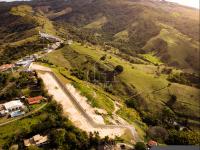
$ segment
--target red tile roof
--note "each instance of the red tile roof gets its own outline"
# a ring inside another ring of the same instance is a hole
[[[43,98],[42,96],[39,96],[30,98],[27,99],[29,104],[31,105],[32,104],[36,104],[40,103]]]
[[[0,66],[0,71],[4,71],[13,67],[15,65],[11,64],[5,64]]]
[[[157,146],[157,142],[152,140],[150,140],[147,145],[150,147]]]

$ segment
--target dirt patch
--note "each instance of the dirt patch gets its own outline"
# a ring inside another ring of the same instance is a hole
[[[98,127],[98,128],[93,126],[85,117],[79,110],[69,97],[64,91],[59,84],[50,73],[47,72],[42,74],[40,72],[39,75],[43,80],[46,87],[50,95],[53,95],[54,99],[58,102],[62,104],[64,111],[64,113],[68,115],[69,119],[78,127],[81,129],[86,131],[87,132],[91,132],[98,131],[101,137],[103,137],[108,136],[113,138],[116,136],[120,136],[125,133],[124,132],[125,129],[124,129],[120,127],[112,127],[114,128],[108,127],[101,127],[103,128]],[[94,110],[93,110],[89,104],[87,104],[87,99],[81,96],[71,85],[67,85],[67,88],[74,96],[82,107],[84,108],[87,113],[94,121],[95,122],[100,124],[104,124],[103,119],[100,115],[95,114]],[[39,66],[35,66],[34,64],[34,68],[39,67],[41,69]],[[54,88],[57,87],[56,89]]]

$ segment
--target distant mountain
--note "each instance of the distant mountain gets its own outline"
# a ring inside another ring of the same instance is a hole
[[[73,11],[56,19],[62,21],[64,20],[84,30],[89,30],[98,35],[99,39],[109,43],[117,47],[126,53],[146,53],[152,51],[154,52],[156,56],[160,57],[162,61],[170,65],[185,69],[188,68],[192,68],[195,70],[199,69],[198,63],[199,43],[199,35],[198,22],[199,24],[198,10],[163,1],[153,0],[89,0],[85,1],[77,0],[72,0],[68,2]]]
[[[84,32],[85,39],[93,43],[104,43],[119,48],[124,53],[133,55],[152,52],[156,56],[160,58],[166,64],[191,71],[197,71],[199,68],[199,55],[197,55],[199,52],[199,23],[198,10],[164,1],[156,0],[77,0],[59,0],[55,1],[51,0],[32,0],[34,1],[26,2],[1,3],[0,12],[1,21],[0,25],[1,39],[2,39],[0,42],[5,43],[5,41],[11,42],[20,40],[33,34],[40,29],[36,27],[43,26],[42,21],[47,22],[46,28],[50,28],[49,32],[52,32],[53,25],[49,22],[60,23],[67,23],[73,26],[82,32]],[[10,9],[19,4],[27,4],[32,6],[32,10],[22,10],[29,14],[25,15],[21,14],[13,14]],[[22,34],[19,40],[15,35]],[[35,20],[30,17],[34,16]],[[37,17],[41,18],[38,21]]]

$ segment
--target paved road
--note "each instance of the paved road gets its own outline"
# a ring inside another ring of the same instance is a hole
[[[18,117],[9,121],[5,122],[0,124],[0,127],[8,124],[13,122],[27,117],[39,111],[44,108],[47,104],[46,102],[45,104],[44,104],[40,107],[28,113],[27,113],[24,115],[20,117]]]
[[[51,75],[56,81],[60,86],[62,89],[68,96],[72,102],[85,118],[89,122],[91,126],[95,128],[106,129],[113,129],[117,128],[128,129],[130,132],[133,138],[136,142],[141,140],[139,139],[141,138],[139,138],[137,133],[134,127],[130,125],[111,125],[99,124],[94,121],[90,115],[88,115],[84,108],[80,105],[78,101],[71,93],[66,87],[57,77],[53,72],[48,69],[47,70],[43,67],[40,68],[42,69],[35,68],[36,71],[42,71],[42,72],[51,74]],[[34,67],[33,68],[34,70]]]
[[[88,121],[94,128],[106,129],[111,128],[109,129],[119,128],[128,129],[130,132],[132,136],[136,142],[140,140],[136,131],[134,127],[130,125],[111,125],[99,124],[95,122],[94,121],[91,117],[91,116],[88,115],[84,109],[79,103],[76,98],[72,95],[66,87],[56,76],[53,72],[48,70],[43,69],[38,71],[42,71],[50,73],[61,87],[62,87],[62,90],[68,95],[70,99],[74,104],[77,108]],[[28,113],[25,115],[19,118],[17,118],[13,120],[9,121],[5,123],[0,124],[0,126],[2,126],[10,123],[21,119],[26,117],[40,110],[44,107],[45,107],[45,105],[32,112]],[[26,69],[30,69],[32,64],[31,62],[26,68]],[[53,38],[55,38],[54,36]]]

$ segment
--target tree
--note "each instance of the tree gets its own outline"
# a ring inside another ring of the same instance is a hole
[[[2,73],[0,73],[0,86],[3,86],[5,84],[8,77],[8,74]]]
[[[197,131],[182,131],[170,130],[169,132],[169,136],[167,140],[166,141],[165,140],[166,144],[173,145],[196,145],[200,143],[200,133]]]
[[[50,139],[51,143],[57,147],[58,147],[62,146],[65,141],[65,133],[66,133],[65,129],[56,129],[58,130],[53,130],[50,135]]]
[[[104,55],[99,59],[103,61],[106,60],[106,55]]]
[[[146,145],[142,142],[137,142],[135,146],[135,150],[146,150]]]
[[[166,129],[162,127],[158,126],[153,126],[155,127],[150,127],[148,131],[147,132],[148,135],[151,139],[161,142],[165,141],[168,137],[168,133]]]
[[[129,99],[125,101],[125,102],[127,106],[127,107],[134,108],[136,109],[138,105],[138,102],[134,99]]]
[[[122,73],[124,69],[123,66],[119,65],[117,65],[114,70],[114,72],[118,74]]]
[[[176,117],[175,114],[170,108],[166,107],[165,107],[162,112],[162,117],[161,115],[162,119],[161,117],[163,123],[169,126],[171,126],[174,122]]]
[[[174,94],[170,95],[170,98],[168,102],[167,101],[167,106],[171,107],[170,108],[174,105],[177,100],[177,99],[176,95],[172,95]]]

